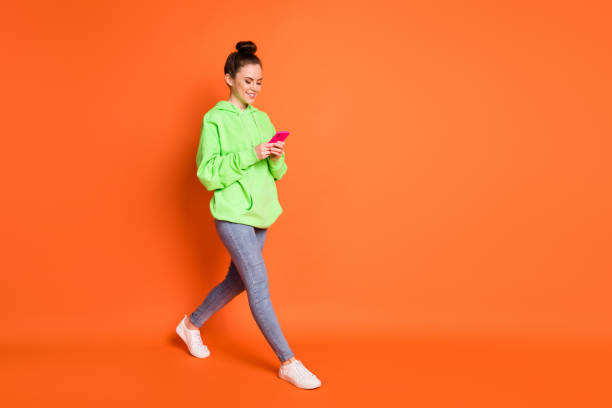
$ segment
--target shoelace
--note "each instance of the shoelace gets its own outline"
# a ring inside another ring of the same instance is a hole
[[[203,343],[200,335],[200,331],[194,330],[196,331],[190,331],[191,335],[191,342],[196,344],[201,343]],[[199,339],[199,343],[198,341]]]
[[[314,374],[312,374],[298,359],[294,364],[297,373],[302,377],[307,377],[314,378]]]

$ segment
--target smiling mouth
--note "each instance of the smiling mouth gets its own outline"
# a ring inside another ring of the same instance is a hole
[[[254,98],[256,94],[247,93],[248,96],[252,98]]]

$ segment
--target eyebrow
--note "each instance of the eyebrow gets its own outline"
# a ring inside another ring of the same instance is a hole
[[[246,77],[244,78],[252,79],[253,81],[253,78],[251,77]],[[263,78],[258,79],[261,80],[263,80]]]

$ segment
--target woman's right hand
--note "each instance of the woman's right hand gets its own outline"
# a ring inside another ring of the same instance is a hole
[[[255,145],[255,150],[256,154],[259,159],[264,159],[271,155],[272,154],[282,154],[282,149],[279,148],[276,143],[262,143],[256,146]]]

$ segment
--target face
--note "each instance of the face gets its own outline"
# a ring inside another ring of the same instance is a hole
[[[262,82],[262,70],[260,64],[247,64],[240,68],[240,69],[236,74],[235,78],[232,79],[230,75],[226,73],[226,81],[232,88],[231,94],[243,103],[247,104],[252,104],[254,101],[257,95],[261,90]]]

